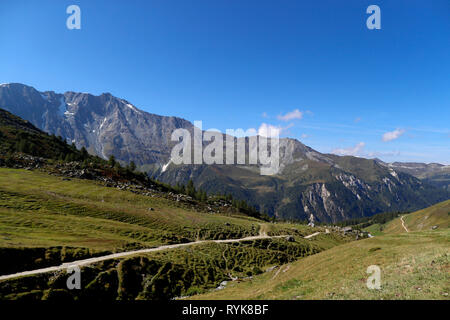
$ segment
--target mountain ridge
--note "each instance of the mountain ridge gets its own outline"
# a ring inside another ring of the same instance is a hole
[[[171,149],[176,143],[169,140],[173,131],[180,128],[193,131],[193,123],[181,118],[160,116],[140,110],[126,100],[107,93],[96,96],[85,93],[67,92],[61,95],[50,91],[40,92],[32,87],[19,84],[0,85],[0,107],[20,116],[47,132],[60,135],[79,148],[83,146],[91,153],[106,158],[110,155],[123,162],[134,161],[140,168],[159,180],[173,185],[193,180],[196,186],[210,193],[231,194],[234,198],[247,200],[258,209],[270,215],[286,219],[298,219],[327,222],[367,216],[384,211],[401,210],[417,210],[448,198],[448,190],[438,185],[433,186],[408,173],[377,160],[320,153],[295,139],[287,138],[280,139],[280,172],[273,176],[261,176],[255,165],[175,165],[169,161]],[[245,141],[248,148],[248,137],[244,137]]]
[[[86,93],[79,93],[68,91],[63,94],[48,91],[40,92],[29,86],[15,83],[0,86],[0,107],[5,109],[31,122],[36,126],[46,132],[62,136],[71,143],[75,143],[78,148],[84,146],[92,153],[100,156],[106,159],[111,155],[124,162],[134,161],[139,165],[156,162],[165,162],[170,149],[169,144],[170,132],[177,128],[188,128],[192,126],[190,122],[182,118],[161,116],[140,110],[126,100],[115,97],[108,92],[97,96]],[[164,144],[152,145],[156,138],[163,140]],[[119,134],[110,139],[106,136],[112,131]],[[140,114],[136,118],[133,113]]]

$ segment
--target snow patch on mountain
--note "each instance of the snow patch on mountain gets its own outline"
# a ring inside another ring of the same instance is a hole
[[[139,114],[141,114],[141,112],[135,107],[131,104],[127,103],[126,106],[135,112]]]
[[[169,160],[167,164],[166,162],[166,164],[162,166],[162,170],[161,173],[165,172],[170,164],[171,162],[171,160]]]
[[[73,116],[76,114],[67,110],[64,113],[64,114],[66,117]],[[76,107],[76,105],[77,104],[68,102],[66,103],[68,107],[69,105],[70,107],[75,105]]]
[[[60,104],[58,108],[58,114],[62,117],[64,116],[67,111],[67,105],[66,105],[64,96],[63,95],[60,99]]]
[[[107,120],[107,118],[105,117],[99,127],[99,130],[101,130],[106,122]]]
[[[394,177],[398,179],[398,176],[396,172],[394,172],[396,171],[390,168],[389,171],[390,174]]]

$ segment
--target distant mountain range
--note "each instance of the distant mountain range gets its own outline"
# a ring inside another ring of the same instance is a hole
[[[89,152],[104,158],[114,155],[118,160],[125,162],[133,161],[143,170],[162,181],[173,184],[187,182],[191,178],[197,186],[211,193],[230,193],[236,198],[245,199],[262,211],[281,218],[304,219],[312,218],[316,221],[335,221],[372,215],[382,211],[416,210],[449,198],[450,173],[449,166],[435,164],[385,163],[379,160],[320,153],[294,139],[284,138],[280,140],[281,172],[273,176],[261,176],[258,168],[252,165],[175,165],[169,161],[171,149],[175,143],[170,141],[171,134],[177,127],[193,131],[193,123],[180,118],[160,116],[142,111],[126,100],[115,97],[108,93],[97,96],[85,93],[68,92],[59,94],[52,91],[40,92],[33,88],[22,84],[1,84],[0,89],[0,107],[9,111],[29,121],[42,130],[59,135],[79,148],[85,146]]]
[[[387,166],[396,170],[410,174],[424,181],[440,188],[443,188],[450,192],[450,166],[436,163],[425,164],[423,163],[409,163],[396,162],[387,164]]]

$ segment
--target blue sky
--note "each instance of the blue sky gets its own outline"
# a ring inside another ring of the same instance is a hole
[[[262,124],[282,128],[282,135],[296,138],[319,151],[351,154],[367,157],[378,157],[386,161],[413,161],[450,163],[450,0],[423,1],[407,0],[286,1],[234,0],[87,1],[65,0],[41,1],[1,0],[0,8],[0,83],[19,82],[34,86],[39,90],[90,92],[96,94],[107,92],[128,100],[145,111],[203,121],[203,128],[234,129],[260,128]],[[67,30],[66,25],[66,9],[71,3],[81,7],[81,30]],[[366,7],[376,3],[381,9],[381,30],[369,30],[366,26]]]

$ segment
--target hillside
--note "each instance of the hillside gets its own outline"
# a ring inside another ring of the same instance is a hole
[[[400,218],[388,222],[375,237],[338,246],[317,254],[283,266],[270,272],[246,281],[234,283],[224,290],[191,297],[197,299],[364,299],[449,299],[449,288],[450,248],[448,242],[450,235],[450,202],[446,201],[425,209],[403,216],[408,232],[402,227]],[[365,271],[369,265],[378,265],[381,270],[381,290],[371,290],[367,288],[366,281],[369,276]],[[439,227],[432,229],[433,224]]]
[[[40,92],[29,86],[15,83],[0,85],[0,107],[26,119],[45,132],[62,136],[64,140],[74,144],[78,148],[85,147],[87,151],[105,160],[112,154],[123,165],[132,161],[142,170],[161,181],[174,185],[178,183],[186,184],[192,179],[197,187],[211,194],[231,194],[235,199],[244,200],[268,215],[286,219],[308,220],[312,216],[316,222],[335,222],[353,218],[364,217],[386,211],[414,211],[448,199],[450,193],[440,184],[434,186],[411,175],[373,160],[347,156],[342,157],[318,152],[295,139],[283,138],[280,142],[280,173],[273,176],[261,176],[255,165],[175,165],[170,163],[170,153],[175,142],[170,141],[171,133],[178,128],[193,130],[193,124],[185,119],[155,115],[139,109],[126,100],[107,93],[97,96],[86,93],[68,92],[61,94],[50,91]]]
[[[72,155],[72,159],[82,159],[83,156],[88,158],[88,154],[82,155],[80,151],[73,147],[70,147],[65,141],[52,135],[51,136],[41,131],[29,122],[2,109],[0,109],[0,154],[2,158],[15,152],[22,152],[26,154],[37,156],[43,156],[47,158],[54,159],[68,155]]]
[[[268,266],[282,264],[319,252],[353,239],[338,232],[333,232],[326,238],[316,237],[309,241],[302,237],[324,229],[292,224],[272,224],[240,214],[213,214],[199,211],[180,202],[165,198],[157,191],[145,195],[115,188],[107,187],[96,181],[56,177],[45,172],[16,169],[0,168],[0,260],[11,262],[0,266],[0,275],[8,274],[59,265],[76,260],[145,248],[152,248],[167,244],[184,243],[211,239],[234,239],[261,235],[291,235],[292,239],[288,241],[285,237],[243,241],[238,243],[208,243],[153,253],[139,254],[105,261],[82,267],[83,286],[86,290],[70,292],[65,287],[66,273],[61,271],[43,273],[25,277],[0,281],[0,299],[51,299],[58,298],[81,299],[168,299],[176,296],[204,292],[234,277],[243,278],[260,273]],[[141,274],[148,275],[143,280]]]
[[[428,208],[423,209],[404,216],[403,219],[405,227],[411,232],[416,231],[423,231],[432,229],[434,227],[446,229],[450,226],[450,200],[439,203]],[[396,219],[383,226],[383,233],[402,233],[406,232],[402,225],[401,219]]]
[[[328,299],[381,299],[385,300],[394,299],[448,299],[450,290],[448,278],[450,263],[450,250],[448,244],[450,233],[448,228],[440,230],[380,236],[335,247],[313,256],[307,257],[296,262],[284,265],[272,271],[242,282],[234,282],[223,290],[191,297],[193,299],[285,299],[289,300]],[[369,276],[366,272],[367,266],[378,265],[381,269],[381,290],[369,290],[365,284]]]

